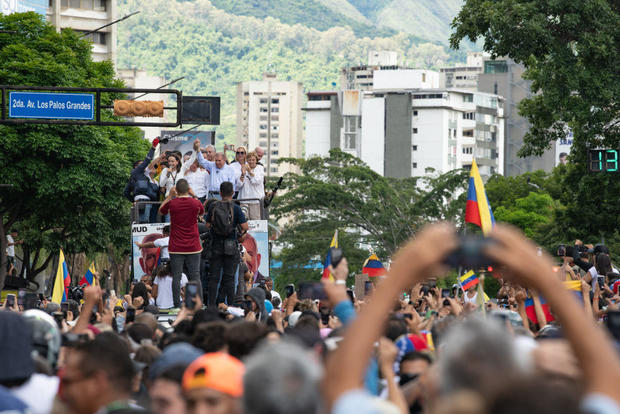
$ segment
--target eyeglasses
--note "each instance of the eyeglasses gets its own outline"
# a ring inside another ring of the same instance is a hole
[[[236,154],[243,154],[244,156],[245,152],[243,151],[237,151]]]

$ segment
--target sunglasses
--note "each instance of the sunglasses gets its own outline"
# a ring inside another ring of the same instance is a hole
[[[245,154],[245,152],[243,151],[237,151],[236,154]]]

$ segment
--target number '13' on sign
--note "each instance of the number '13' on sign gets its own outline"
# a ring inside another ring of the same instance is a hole
[[[618,151],[616,150],[607,150],[606,153],[606,171],[613,172],[618,170]]]

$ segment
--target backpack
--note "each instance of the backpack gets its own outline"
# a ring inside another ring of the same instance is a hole
[[[214,203],[210,221],[212,229],[215,235],[222,237],[227,237],[233,234],[235,230],[234,223],[234,211],[232,201],[218,201]]]

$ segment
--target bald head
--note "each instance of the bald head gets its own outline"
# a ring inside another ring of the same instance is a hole
[[[262,148],[258,147],[256,147],[256,149],[254,151],[258,157],[259,162],[260,161],[264,155],[264,150]]]

